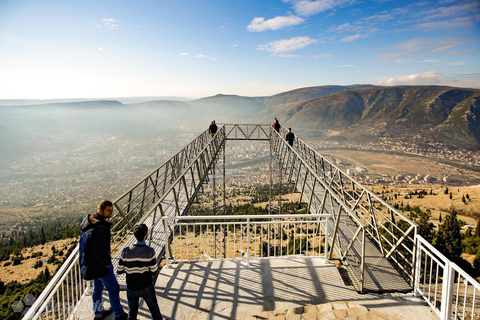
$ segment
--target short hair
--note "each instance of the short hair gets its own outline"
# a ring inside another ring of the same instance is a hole
[[[102,211],[104,211],[106,207],[110,207],[111,205],[113,208],[113,205],[111,201],[107,200],[102,200],[99,204],[97,208],[97,212]]]
[[[135,238],[139,241],[143,241],[145,237],[145,236],[148,232],[148,227],[144,224],[140,224],[134,226],[133,230]]]
[[[289,131],[291,131],[291,128],[289,128]]]

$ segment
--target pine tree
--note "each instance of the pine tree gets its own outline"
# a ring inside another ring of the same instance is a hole
[[[475,238],[476,237],[480,237],[480,218],[477,222],[474,233]]]
[[[450,192],[449,199],[452,199],[453,197],[452,192]]]
[[[439,223],[442,223],[442,215],[440,212],[439,219]]]
[[[462,196],[462,201],[465,205],[466,201],[465,197],[463,194]]]
[[[46,242],[47,241],[45,231],[43,226],[42,225],[41,232],[41,243],[43,246]]]
[[[462,252],[461,240],[460,227],[457,217],[457,213],[452,205],[450,212],[446,217],[444,221],[439,227],[435,244],[439,250],[445,254],[448,258],[452,259],[459,258]]]
[[[466,195],[467,200],[471,201],[470,200],[470,197],[468,193]]]
[[[480,272],[480,247],[479,247],[475,258],[473,262],[473,266],[477,272]]]
[[[444,192],[445,195],[449,194],[449,190],[447,186]]]

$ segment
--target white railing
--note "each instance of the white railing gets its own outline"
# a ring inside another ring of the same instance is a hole
[[[90,286],[90,281],[82,280],[78,257],[78,253],[79,247],[77,246],[43,291],[36,301],[24,316],[24,319],[30,319],[34,320],[39,319],[71,319],[76,311],[82,299],[85,295],[86,289]]]
[[[421,296],[437,314],[441,320],[458,319],[480,319],[480,284],[454,263],[448,259],[422,237],[418,235],[416,237],[417,249],[414,288],[414,293]]]
[[[209,260],[239,259],[247,262],[251,259],[277,258],[291,256],[298,256],[322,258],[327,260],[328,246],[327,235],[329,214],[278,214],[276,215],[240,215],[163,217],[164,228],[174,230],[173,242],[166,249],[167,264],[173,263]]]

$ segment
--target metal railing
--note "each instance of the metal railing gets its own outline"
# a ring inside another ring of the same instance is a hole
[[[155,223],[167,210],[166,206],[170,206],[169,214],[180,214],[189,209],[180,208],[180,193],[183,193],[183,205],[189,205],[204,182],[208,177],[208,171],[219,150],[219,146],[225,139],[225,128],[221,127],[216,136],[212,139],[206,130],[179,152],[120,197],[113,202],[116,211],[111,219],[112,225],[112,251],[128,243],[126,238],[130,235],[132,226],[151,217],[150,226],[151,230],[155,230]],[[80,267],[78,257],[79,248],[78,245],[73,251],[26,314],[23,319],[67,319],[72,318],[90,283],[81,279]],[[161,236],[157,244],[163,246],[167,238]],[[157,253],[161,253],[163,248],[156,247]],[[167,196],[172,199],[167,200]]]
[[[347,175],[300,139],[296,138],[292,147],[289,147],[284,138],[287,131],[283,126],[279,133],[273,130],[271,142],[277,156],[277,161],[281,162],[286,171],[289,181],[293,182],[296,189],[308,205],[309,212],[318,213],[331,213],[335,221],[335,230],[331,239],[337,244],[335,248],[338,255],[352,266],[351,270],[363,289],[365,254],[370,255],[364,251],[373,250],[375,248],[365,248],[365,236],[370,242],[374,242],[384,257],[393,263],[413,285],[415,250],[415,238],[417,227],[415,223],[351,177]],[[339,229],[339,224],[343,224],[343,228]]]
[[[242,259],[248,261],[252,259],[278,258],[296,256],[323,258],[326,262],[328,249],[328,214],[277,214],[275,215],[239,215],[203,216],[163,217],[164,229],[175,230],[173,241],[167,248],[166,263],[192,262],[206,260],[223,260]]]
[[[226,124],[223,124],[225,127],[225,135],[227,140],[263,140],[267,141],[270,139],[270,135],[271,125],[267,124]]]
[[[421,296],[437,314],[441,320],[458,319],[480,319],[480,284],[454,263],[448,259],[422,237],[419,235],[416,236],[417,246],[417,252],[415,272],[414,293]]]
[[[51,280],[33,305],[24,316],[24,319],[53,319],[70,319],[78,308],[79,302],[85,295],[86,289],[90,286],[90,281],[82,280],[80,266],[78,260],[78,253],[79,247],[77,246]]]

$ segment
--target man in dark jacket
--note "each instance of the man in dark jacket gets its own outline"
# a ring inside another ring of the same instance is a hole
[[[113,209],[112,201],[102,200],[98,206],[96,214],[87,216],[81,224],[80,245],[79,255],[82,278],[86,280],[93,280],[93,291],[92,296],[95,315],[95,319],[104,319],[113,312],[115,313],[115,319],[127,319],[127,315],[124,311],[120,303],[119,290],[119,285],[115,277],[111,260],[110,237],[111,239],[111,223],[105,219],[112,217]],[[102,298],[102,293],[105,286],[109,294],[110,302],[112,309],[104,310]]]
[[[152,283],[152,276],[158,270],[155,251],[152,247],[148,246],[145,242],[148,234],[148,227],[144,224],[139,224],[134,227],[134,235],[137,240],[136,243],[123,249],[117,271],[120,274],[126,272],[127,294],[129,309],[129,320],[137,320],[139,301],[140,297],[144,299],[151,313],[151,319],[156,320],[164,320],[159,309],[156,297],[155,289]]]
[[[293,144],[295,137],[292,131],[291,132],[291,128],[288,128],[289,132],[287,133],[285,138],[288,143],[290,147],[294,145]]]
[[[211,125],[209,127],[209,133],[210,133],[212,138],[214,137],[218,129],[217,125],[216,124],[214,119],[211,123]]]

